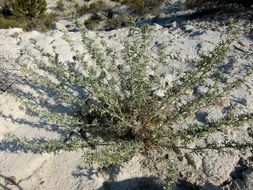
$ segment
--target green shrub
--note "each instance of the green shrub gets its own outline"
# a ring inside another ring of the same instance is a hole
[[[87,29],[92,30],[94,30],[97,25],[97,24],[96,20],[94,20],[91,18],[88,19],[84,21],[84,25],[85,25]]]
[[[38,18],[34,18],[30,20],[23,20],[23,24],[22,28],[23,28],[27,31],[34,30],[38,30],[44,32],[49,30],[52,29],[52,25],[57,19],[58,15],[54,14],[55,13],[51,13],[49,14],[45,14],[42,16]]]
[[[17,27],[22,28],[26,31],[34,30],[45,31],[46,31],[52,28],[52,23],[57,20],[57,15],[55,14],[44,14],[44,15],[38,18],[35,18],[29,19],[21,17],[22,18],[17,18],[14,16],[5,17],[2,15],[0,15],[0,28],[3,29],[13,28]]]
[[[148,13],[151,14],[159,9],[162,4],[165,1],[163,0],[126,0],[121,3],[123,3],[129,5],[131,10],[132,11],[137,14],[144,14]]]
[[[253,120],[253,113],[238,115],[229,114],[216,121],[207,121],[202,124],[189,125],[185,128],[179,125],[179,121],[189,118],[198,108],[213,105],[217,100],[244,83],[247,78],[251,76],[253,71],[251,67],[248,72],[239,79],[235,79],[223,84],[224,71],[218,69],[237,33],[230,28],[227,38],[222,41],[210,52],[206,55],[201,56],[195,68],[182,73],[172,86],[162,82],[162,72],[168,65],[165,48],[162,44],[156,52],[158,57],[153,57],[150,48],[150,28],[146,26],[139,28],[131,27],[128,36],[125,40],[124,47],[122,54],[118,55],[101,40],[101,48],[91,39],[87,37],[85,29],[81,29],[83,43],[87,50],[84,54],[76,51],[75,62],[67,64],[59,62],[57,57],[48,54],[33,41],[34,47],[41,55],[46,57],[49,62],[44,62],[39,55],[30,54],[30,60],[35,64],[29,66],[23,62],[21,56],[17,61],[28,78],[30,84],[33,84],[43,91],[38,94],[39,100],[34,100],[21,94],[17,94],[20,101],[24,103],[30,112],[38,116],[43,121],[65,127],[67,133],[63,139],[50,140],[46,141],[22,139],[11,135],[5,140],[11,140],[35,151],[44,152],[56,152],[62,149],[68,151],[84,148],[86,162],[97,163],[104,167],[120,164],[127,161],[135,155],[140,153],[147,157],[156,151],[156,155],[159,159],[159,164],[164,157],[163,151],[168,152],[170,158],[165,161],[174,166],[168,166],[171,170],[180,159],[182,150],[187,150],[195,152],[200,152],[206,149],[211,149],[220,151],[230,149],[237,149],[242,150],[252,147],[252,143],[231,141],[217,142],[207,142],[202,146],[195,145],[196,141],[200,140],[213,133],[224,131],[231,127],[235,130],[244,123]],[[46,91],[53,95],[53,100],[64,103],[64,107],[69,106],[70,111],[62,112],[57,112],[45,97]],[[207,91],[189,97],[189,92],[200,84],[208,87]],[[73,47],[70,39],[66,33],[64,39]],[[159,91],[163,91],[163,95],[157,95]],[[173,159],[175,153],[177,160]],[[38,71],[43,71],[43,76]],[[41,106],[36,102],[42,102]],[[211,84],[206,82],[212,80]]]
[[[0,19],[1,19],[0,28],[7,28],[20,27],[24,29],[25,30],[31,30],[36,29],[42,31],[47,31],[45,30],[51,29],[52,23],[56,20],[57,16],[57,15],[52,13],[48,14],[45,14],[46,8],[46,1],[44,0],[27,0],[29,1],[23,0],[11,0],[13,1],[6,2],[3,6],[1,10]]]
[[[11,7],[13,11],[13,14],[18,17],[30,17],[35,18],[40,16],[44,14],[46,10],[47,6],[46,0],[13,0],[11,4]]]

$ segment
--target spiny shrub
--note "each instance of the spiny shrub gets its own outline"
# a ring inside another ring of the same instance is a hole
[[[195,124],[184,127],[179,125],[180,121],[191,117],[191,114],[200,108],[212,105],[219,99],[234,89],[243,84],[253,71],[252,67],[240,78],[230,80],[224,85],[224,71],[217,69],[221,64],[231,44],[235,39],[237,32],[230,28],[226,38],[221,41],[213,50],[206,55],[201,56],[195,68],[181,73],[178,79],[170,85],[168,81],[163,82],[164,70],[168,65],[166,53],[166,46],[161,44],[154,57],[149,49],[151,36],[149,27],[145,26],[141,28],[130,27],[128,35],[124,43],[124,48],[120,55],[106,45],[105,41],[101,39],[101,47],[92,39],[88,37],[86,29],[81,29],[82,42],[86,51],[82,53],[74,49],[73,44],[67,34],[63,37],[69,43],[76,55],[73,63],[63,63],[59,61],[58,57],[47,53],[33,40],[34,47],[38,53],[34,54],[27,52],[30,58],[30,65],[22,61],[22,56],[17,60],[28,79],[28,83],[42,90],[38,95],[38,100],[24,97],[22,92],[16,95],[29,111],[48,123],[63,126],[66,130],[64,139],[46,140],[30,140],[9,135],[6,140],[20,144],[34,151],[43,152],[56,152],[63,149],[69,151],[81,148],[85,151],[85,159],[90,163],[97,163],[105,167],[126,162],[135,155],[140,153],[146,156],[153,152],[157,152],[160,158],[164,158],[162,152],[166,151],[170,152],[168,162],[174,162],[170,154],[181,155],[181,150],[187,150],[195,152],[200,152],[207,149],[211,149],[220,151],[230,149],[244,150],[252,146],[252,142],[240,142],[227,140],[223,142],[208,142],[201,146],[193,144],[198,140],[205,139],[206,135],[223,131],[231,127],[235,129],[245,123],[253,120],[253,113],[235,115],[231,113],[216,121],[207,121],[201,124]],[[50,92],[51,98],[56,101],[64,103],[64,107],[68,107],[71,110],[58,112],[51,108],[55,105],[50,103],[52,99],[45,99],[45,92]],[[201,92],[194,96],[190,92],[200,85],[205,85],[209,90]],[[208,83],[209,79],[213,81]]]

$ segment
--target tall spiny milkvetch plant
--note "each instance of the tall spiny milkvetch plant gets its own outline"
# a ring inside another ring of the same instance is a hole
[[[206,149],[222,150],[227,148],[244,149],[251,146],[250,142],[240,143],[234,142],[226,142],[222,144],[208,143],[203,147],[188,147],[189,142],[202,138],[207,134],[214,133],[232,126],[239,126],[253,119],[253,113],[236,116],[231,114],[217,121],[210,121],[203,124],[198,124],[185,128],[178,127],[176,122],[188,117],[190,113],[201,107],[207,106],[213,103],[220,97],[224,96],[233,89],[243,84],[253,71],[251,67],[244,76],[239,79],[229,82],[221,89],[221,80],[223,76],[223,71],[217,71],[217,67],[221,64],[231,44],[235,40],[237,33],[233,28],[229,28],[226,38],[219,43],[209,54],[201,56],[196,68],[184,72],[171,87],[162,83],[160,69],[167,65],[164,45],[161,45],[158,51],[158,60],[151,56],[150,45],[151,34],[148,25],[141,28],[131,27],[120,56],[112,49],[107,47],[105,41],[101,39],[101,49],[95,41],[87,36],[85,29],[81,29],[82,41],[87,53],[81,53],[75,49],[73,44],[66,33],[63,38],[68,42],[72,50],[76,55],[73,63],[60,63],[58,57],[47,53],[33,40],[34,47],[40,55],[31,53],[29,57],[36,69],[31,69],[26,63],[21,60],[22,56],[17,60],[20,64],[23,71],[29,71],[28,82],[39,86],[45,92],[50,92],[54,100],[65,103],[72,110],[65,114],[54,111],[49,102],[43,95],[39,96],[39,102],[48,103],[43,107],[35,101],[30,100],[21,95],[19,99],[26,105],[29,110],[48,122],[65,127],[66,132],[64,139],[53,140],[41,142],[18,138],[10,135],[9,138],[30,148],[37,151],[57,151],[62,149],[70,151],[80,148],[84,148],[87,160],[91,162],[97,162],[104,166],[121,163],[128,160],[138,152],[145,154],[154,150],[172,150],[180,155],[180,149],[187,149],[197,152]],[[189,91],[201,84],[206,84],[208,91],[199,93],[197,96],[189,97]],[[158,96],[155,92],[161,88],[164,92],[164,96]],[[213,84],[207,84],[206,79],[212,78]],[[43,70],[43,75],[36,71]],[[92,61],[87,61],[87,55]],[[184,104],[181,100],[186,100]]]

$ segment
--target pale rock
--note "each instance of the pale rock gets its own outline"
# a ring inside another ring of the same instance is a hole
[[[54,40],[55,39],[49,36],[44,35],[42,36],[40,37],[42,38],[38,38],[36,44],[41,48],[42,48],[45,53],[50,53],[48,54],[53,55],[55,54],[54,49],[53,49],[51,44]]]
[[[224,154],[223,154],[221,158],[215,151],[209,151],[205,153],[202,159],[203,172],[206,176],[206,180],[207,179],[211,182],[216,183],[214,184],[219,184],[225,181],[230,178],[230,175],[229,175],[232,171],[234,167],[238,161],[239,160],[239,156],[235,154],[234,155]]]
[[[24,45],[30,43],[29,40],[32,39],[36,39],[43,34],[39,33],[41,32],[35,31],[28,31],[30,32],[26,32],[24,33],[19,35],[20,39],[20,41],[19,45],[24,46],[26,46]]]
[[[193,89],[195,90],[193,92],[195,96],[198,96],[204,93],[208,92],[209,88],[206,86],[205,86],[201,85],[203,86],[199,86]]]
[[[57,30],[54,30],[47,32],[47,35],[51,37],[55,40],[58,39],[62,39],[64,34],[62,31]]]
[[[239,43],[240,45],[245,47],[249,47],[251,43],[250,42],[245,40],[246,39],[242,39],[238,41],[238,45]]]
[[[69,43],[62,39],[55,39],[57,40],[53,41],[52,46],[54,50],[54,51],[58,56],[58,61],[63,63],[66,62],[72,62],[74,61],[73,58],[75,55],[76,54],[72,51],[70,46]]]
[[[194,26],[190,25],[185,25],[185,27],[184,28],[186,32],[190,32],[194,31],[195,27],[194,29]]]
[[[229,105],[228,101],[225,100],[224,103],[224,105],[221,104],[224,102],[220,102],[221,105],[216,105],[215,107],[213,106],[207,110],[208,114],[206,118],[207,121],[216,121],[216,120],[221,118],[225,115],[222,112],[221,106],[222,107],[224,107]]]
[[[165,91],[161,89],[159,89],[155,91],[154,94],[155,95],[162,98],[163,97],[165,96]]]
[[[175,82],[175,76],[171,75],[173,74],[166,73],[163,77],[161,82],[165,85],[164,86],[172,87],[173,85],[174,80]]]
[[[155,29],[153,30],[159,30],[163,29],[163,26],[158,24],[154,24],[153,28]]]
[[[64,32],[67,32],[68,30],[65,26],[65,25],[59,22],[54,22],[52,26],[52,29],[57,30]]]
[[[171,25],[173,28],[177,28],[177,22],[175,21],[171,23]]]
[[[234,45],[234,48],[244,53],[247,53],[248,51],[248,47],[246,47],[243,45],[245,44],[241,45],[243,43],[237,43],[239,44]]]
[[[186,159],[188,164],[193,167],[197,170],[201,169],[202,165],[202,160],[200,155],[192,153],[185,153],[185,155],[184,155]]]
[[[0,29],[0,38],[5,37],[10,37],[14,35],[23,33],[24,32],[23,29],[19,28],[14,28],[10,29]]]

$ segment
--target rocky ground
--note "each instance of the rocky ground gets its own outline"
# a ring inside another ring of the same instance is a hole
[[[83,161],[83,151],[69,152],[61,152],[57,154],[37,154],[14,144],[1,141],[0,146],[0,189],[22,189],[27,190],[34,189],[52,190],[72,189],[79,190],[84,189],[90,190],[111,189],[115,190],[132,189],[162,189],[159,185],[152,181],[152,173],[141,165],[142,157],[137,156],[123,166],[120,171],[114,171],[109,174],[97,171],[96,167],[87,166]],[[231,50],[222,67],[232,77],[236,78],[240,69],[249,67],[253,65],[253,37],[251,32],[252,28],[252,13],[219,13],[215,15],[200,16],[196,15],[192,16],[193,10],[184,10],[183,5],[177,3],[171,7],[167,8],[160,19],[143,19],[138,24],[148,23],[152,24],[152,41],[149,49],[154,50],[163,43],[168,46],[167,50],[169,57],[168,72],[176,74],[193,67],[200,54],[207,53],[221,40],[221,35],[225,32],[230,18],[240,18],[236,26],[240,28],[238,40],[232,44]],[[75,54],[67,42],[63,39],[63,35],[67,33],[74,45],[74,49],[84,51],[80,43],[80,33],[77,29],[73,30],[73,25],[64,26],[64,19],[54,24],[54,30],[43,33],[35,31],[26,32],[17,28],[0,30],[0,141],[4,138],[5,134],[9,133],[30,138],[37,137],[45,137],[52,138],[61,136],[62,131],[57,128],[43,124],[38,119],[28,114],[23,107],[12,95],[16,88],[28,92],[25,86],[17,77],[18,71],[14,61],[20,54],[22,49],[33,49],[31,39],[36,40],[40,47],[52,55],[57,54],[60,61],[65,62],[72,61]],[[198,155],[185,152],[182,167],[179,167],[180,178],[177,182],[177,189],[181,190],[196,189],[210,190],[227,189],[240,189],[249,190],[253,189],[253,156],[250,151],[245,154],[235,151],[231,154],[218,154],[211,150]],[[247,85],[231,92],[226,99],[225,104],[220,107],[214,107],[210,110],[199,110],[199,112],[208,113],[207,118],[219,118],[230,104],[234,106],[235,113],[253,113],[253,81],[251,76],[247,81]],[[123,48],[122,44],[127,33],[127,27],[115,30],[94,32],[96,31],[89,31],[88,35],[96,41],[100,35],[117,52]],[[210,136],[211,140],[219,141],[225,138],[232,139],[253,140],[252,122],[238,130],[229,130],[226,135],[222,134]],[[196,114],[196,121],[201,123],[201,118]],[[53,7],[53,1],[49,3],[49,7]],[[245,72],[245,69],[241,69],[241,74]]]

